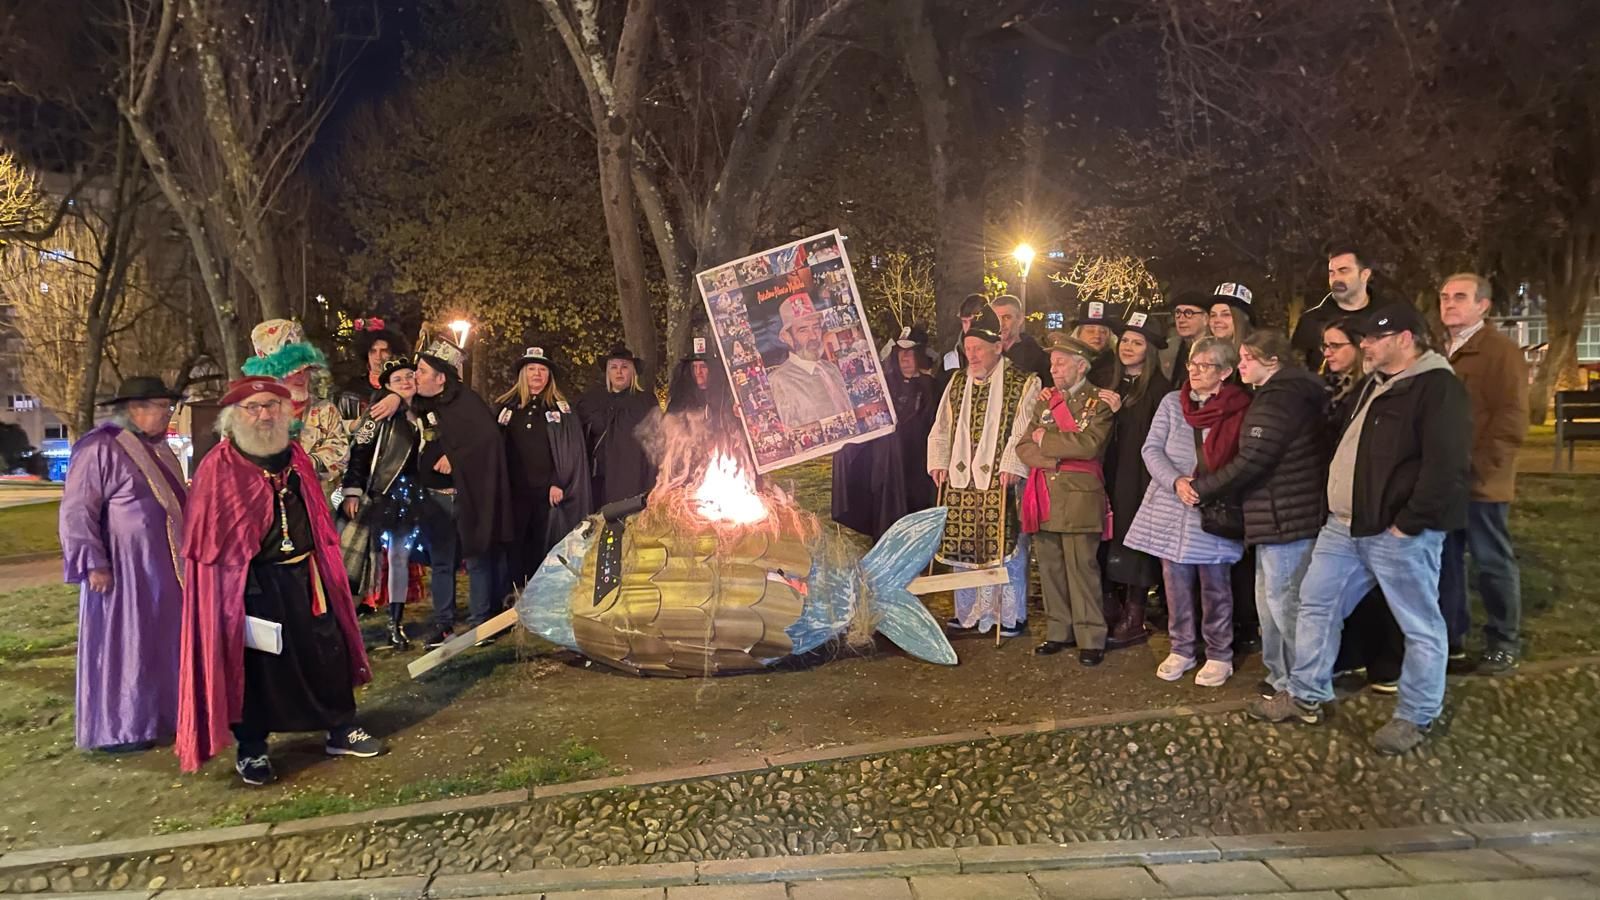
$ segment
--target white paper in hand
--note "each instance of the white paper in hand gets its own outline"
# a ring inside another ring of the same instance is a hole
[[[247,616],[246,620],[245,647],[274,655],[280,655],[282,651],[282,624],[251,616]]]

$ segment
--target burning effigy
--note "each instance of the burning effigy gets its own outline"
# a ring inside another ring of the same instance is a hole
[[[661,473],[642,510],[590,517],[555,546],[525,588],[517,604],[518,621],[531,632],[609,666],[634,674],[682,677],[757,671],[842,638],[856,644],[879,632],[909,654],[933,663],[956,664],[956,656],[937,621],[906,587],[928,564],[944,530],[945,510],[940,507],[905,516],[862,556],[840,537],[825,533],[816,518],[775,485],[758,483],[745,445],[708,426],[706,415],[664,417]]]

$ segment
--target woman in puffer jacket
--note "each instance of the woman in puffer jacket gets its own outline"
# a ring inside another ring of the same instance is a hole
[[[1225,466],[1195,478],[1194,487],[1202,502],[1237,496],[1242,500],[1246,544],[1255,548],[1255,600],[1261,624],[1263,661],[1268,671],[1268,680],[1257,688],[1265,697],[1286,689],[1292,667],[1300,584],[1310,560],[1316,537],[1326,519],[1327,416],[1328,396],[1323,381],[1302,367],[1286,336],[1276,330],[1259,330],[1246,337],[1240,348],[1239,372],[1244,383],[1256,389],[1241,426],[1238,454]]]
[[[1174,682],[1197,665],[1198,640],[1203,634],[1207,661],[1196,676],[1195,684],[1212,688],[1224,684],[1233,672],[1232,593],[1228,570],[1242,555],[1242,542],[1205,532],[1193,482],[1199,473],[1225,468],[1237,452],[1240,425],[1251,400],[1242,387],[1227,382],[1238,363],[1237,350],[1226,340],[1210,337],[1196,341],[1188,361],[1188,378],[1182,386],[1162,399],[1141,452],[1151,480],[1123,544],[1160,558],[1167,598],[1171,652],[1156,670],[1159,678]],[[1195,614],[1197,581],[1201,619],[1197,626]]]

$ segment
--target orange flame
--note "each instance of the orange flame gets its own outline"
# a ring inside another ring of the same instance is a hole
[[[741,525],[751,525],[765,520],[770,513],[756,490],[753,479],[733,457],[718,451],[712,458],[699,485],[692,494],[698,514],[709,521]]]

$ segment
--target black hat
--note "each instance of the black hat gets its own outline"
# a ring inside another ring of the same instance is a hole
[[[1382,305],[1365,318],[1366,336],[1381,337],[1409,330],[1414,336],[1426,336],[1427,329],[1422,317],[1410,303],[1397,301]]]
[[[1179,307],[1193,307],[1207,312],[1214,301],[1211,296],[1203,292],[1195,290],[1186,290],[1178,294],[1169,304],[1170,309],[1175,310]]]
[[[972,317],[988,305],[988,299],[985,295],[978,293],[966,295],[961,304],[959,313],[960,317]]]
[[[168,388],[159,376],[133,376],[123,380],[113,397],[99,402],[97,405],[104,406],[134,400],[151,400],[156,399],[179,400],[183,395],[179,392]]]
[[[380,386],[386,386],[394,373],[403,370],[416,370],[416,362],[415,358],[401,355],[397,355],[384,362],[379,377]]]
[[[608,352],[602,360],[602,364],[607,364],[612,360],[622,360],[632,363],[637,369],[640,364],[640,359],[634,354],[623,344],[617,344]]]
[[[404,355],[408,350],[408,344],[400,334],[385,324],[384,320],[377,318],[363,318],[354,320],[354,350],[363,361],[374,345],[379,339],[387,343],[391,352],[395,356]]]
[[[1123,333],[1131,331],[1141,334],[1152,345],[1159,349],[1165,349],[1167,345],[1166,340],[1165,327],[1160,319],[1154,318],[1144,311],[1137,311],[1129,314],[1125,322],[1121,322],[1118,331],[1119,336]]]
[[[991,307],[985,307],[973,316],[965,337],[975,337],[990,343],[1000,343],[1002,339],[1000,322],[997,315]]]
[[[1119,320],[1111,309],[1103,301],[1089,300],[1079,302],[1071,325],[1075,328],[1081,325],[1101,325],[1116,330],[1119,325]]]
[[[543,365],[554,374],[558,369],[548,356],[544,348],[539,346],[533,346],[526,349],[518,365],[518,371],[531,364],[537,363]]]
[[[1216,286],[1211,297],[1211,306],[1220,301],[1238,309],[1253,321],[1252,303],[1253,295],[1249,288],[1241,283],[1233,282],[1225,282]]]
[[[685,361],[709,361],[710,357],[708,339],[702,336],[692,337],[691,346],[691,353],[685,359]]]
[[[902,327],[893,342],[898,349],[910,349],[925,348],[928,341],[927,327],[917,323]]]

